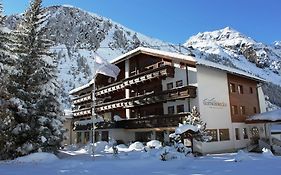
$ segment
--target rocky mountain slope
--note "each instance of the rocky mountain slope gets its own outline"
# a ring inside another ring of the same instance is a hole
[[[275,45],[269,46],[257,42],[232,29],[228,28],[212,32],[199,33],[198,35],[192,37],[181,47],[152,38],[146,36],[129,29],[111,20],[92,13],[86,12],[78,8],[67,6],[51,6],[46,9],[49,14],[48,22],[46,25],[48,38],[55,42],[55,46],[50,49],[55,53],[58,60],[58,77],[61,84],[61,100],[66,108],[70,107],[68,91],[88,82],[92,77],[94,60],[93,56],[97,54],[104,58],[110,60],[139,46],[144,46],[174,52],[180,52],[184,54],[192,54],[201,59],[206,59],[250,72],[260,77],[268,80],[273,83],[267,84],[264,88],[271,101],[277,104],[281,105],[281,101],[273,96],[281,93],[280,87],[281,83],[280,69],[281,65],[281,42],[276,42]],[[9,28],[14,29],[21,16],[13,15],[8,17],[6,23]],[[271,89],[275,89],[274,93]]]
[[[269,81],[269,83],[264,84],[263,88],[270,101],[280,106],[281,106],[281,87],[280,89],[281,81],[281,47],[280,42],[276,42],[272,45],[267,45],[256,41],[244,35],[233,29],[227,27],[220,30],[209,32],[200,33],[188,39],[184,45],[187,47],[192,47],[202,52],[206,55],[205,59],[232,67],[240,69],[255,75]]]

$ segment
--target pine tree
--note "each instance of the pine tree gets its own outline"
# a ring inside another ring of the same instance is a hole
[[[56,62],[48,49],[52,46],[52,42],[46,39],[45,30],[47,29],[44,27],[47,22],[47,15],[42,7],[42,0],[32,0],[29,7],[24,14],[22,21],[17,28],[15,35],[15,44],[13,50],[17,56],[17,63],[15,66],[16,70],[10,79],[9,93],[13,94],[14,99],[17,103],[18,111],[15,116],[15,120],[17,124],[13,131],[16,148],[13,157],[23,155],[42,150],[43,151],[55,151],[60,145],[62,138],[61,128],[62,123],[60,119],[61,112],[57,96],[56,67]]]

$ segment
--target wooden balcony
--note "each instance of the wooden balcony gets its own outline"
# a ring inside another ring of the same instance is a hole
[[[157,93],[153,92],[146,93],[146,94],[134,97],[132,97],[128,99],[122,99],[110,102],[98,104],[96,106],[96,112],[99,112],[111,110],[118,108],[131,108],[133,107],[147,105],[162,102],[187,98],[195,98],[196,96],[196,87],[194,86],[182,86],[184,87],[179,87],[174,89],[168,90],[161,92]]]
[[[72,100],[74,105],[80,104],[86,102],[88,102],[92,100],[92,95],[93,94],[89,93],[87,94],[73,98]]]
[[[116,124],[116,122],[100,122],[96,124],[95,123],[96,129],[107,129],[114,128],[118,128]],[[93,123],[88,123],[90,124],[83,125],[79,125],[75,126],[74,130],[76,131],[83,130],[92,130],[93,125],[91,124]]]
[[[101,122],[96,124],[96,129],[101,129],[118,128],[131,129],[150,128],[156,128],[173,127],[177,127],[180,122],[181,124],[184,118],[184,117],[188,115],[189,114],[185,113],[181,114],[165,115],[149,116],[141,118],[136,118],[125,120],[118,121],[114,122]],[[93,123],[90,123],[86,125],[78,125],[73,129],[76,130],[91,130],[93,125],[91,124]]]
[[[121,90],[132,86],[137,85],[146,81],[152,80],[156,78],[169,77],[173,77],[174,75],[174,67],[173,67],[170,65],[158,65],[161,67],[152,66],[152,68],[140,73],[135,75],[116,83],[106,86],[96,90],[96,96],[103,96],[113,92]]]
[[[173,114],[175,115],[170,115],[154,116],[139,118],[125,120],[119,121],[118,120],[117,125],[119,128],[130,129],[149,128],[174,127],[177,127],[180,122],[181,124],[183,120],[186,115],[189,115],[187,114]]]
[[[93,115],[92,114],[92,107],[88,107],[90,108],[85,108],[77,110],[73,110],[72,112],[74,117],[89,116]]]

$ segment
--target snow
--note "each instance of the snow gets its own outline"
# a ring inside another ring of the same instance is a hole
[[[154,148],[158,149],[162,147],[162,143],[160,141],[156,140],[152,140],[148,142],[147,141],[146,146],[148,146],[150,148]]]
[[[144,145],[140,142],[135,142],[129,146],[129,150],[134,150],[139,151],[144,149]]]
[[[186,60],[190,61],[195,62],[195,61],[194,57],[186,55],[173,52],[169,52],[161,50],[154,49],[143,47],[139,47],[126,53],[116,58],[111,60],[110,63],[114,63],[123,59],[129,56],[139,52],[143,53],[152,54],[156,54],[173,58],[177,58],[179,59]]]
[[[251,116],[247,119],[248,121],[259,120],[274,121],[281,121],[281,109],[277,109],[277,110],[266,112],[258,114]]]
[[[202,127],[200,125],[194,126],[195,125],[183,124],[179,124],[179,125],[175,130],[175,134],[182,134],[189,130],[196,132],[201,128],[198,127]]]
[[[111,153],[101,153],[95,154],[94,158],[87,153],[79,154],[72,150],[72,155],[64,153],[60,153],[59,160],[55,155],[47,153],[36,153],[10,161],[0,161],[0,174],[7,175],[25,174],[32,175],[42,175],[59,174],[76,175],[78,174],[89,175],[87,174],[96,175],[100,174],[105,175],[125,175],[129,174],[140,175],[150,175],[161,174],[166,175],[170,174],[181,175],[195,174],[222,175],[252,174],[259,175],[270,174],[274,175],[280,174],[281,157],[271,155],[270,152],[264,153],[249,153],[240,151],[237,153],[215,154],[198,157],[190,156],[184,156],[180,153],[168,154],[172,157],[167,161],[161,161],[158,156],[165,151],[173,152],[171,147],[165,147],[159,150],[157,149],[152,149],[147,152],[143,151],[119,152],[117,156],[115,156]]]
[[[40,152],[42,153],[33,153],[29,155],[17,158],[14,160],[10,162],[17,163],[37,163],[39,162],[44,163],[48,163],[58,160],[57,156],[53,155],[55,154]]]

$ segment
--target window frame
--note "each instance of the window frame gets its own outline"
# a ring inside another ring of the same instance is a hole
[[[167,109],[168,114],[176,114],[175,113],[175,107],[173,106],[168,106]],[[174,112],[172,113],[170,111],[170,109],[173,109],[172,111]]]
[[[238,115],[238,106],[236,105],[231,105],[231,114],[234,115]]]
[[[229,83],[229,87],[230,93],[235,93],[236,91],[236,87],[235,83]]]
[[[213,138],[207,142],[217,142],[218,140],[218,133],[217,129],[206,129],[206,132],[209,133],[207,134]],[[214,136],[216,137],[213,137]]]
[[[247,128],[243,128],[242,130],[243,136],[244,139],[248,139],[249,138]]]
[[[182,87],[183,85],[183,80],[180,80],[176,81],[176,87]],[[180,83],[180,85],[177,84]]]
[[[171,83],[167,83],[167,84],[166,87],[167,85],[167,90],[169,90],[173,89],[173,82],[169,82]]]
[[[239,94],[244,94],[243,85],[239,84],[238,86],[237,84],[237,90]]]
[[[181,113],[185,111],[184,108],[184,104],[181,104],[176,106],[177,113]],[[182,111],[179,111],[179,109],[181,109],[182,107]]]
[[[230,139],[229,129],[227,128],[222,128],[224,129],[219,129],[219,141],[229,141]],[[226,131],[228,132],[223,132]]]
[[[241,140],[240,133],[240,128],[235,128],[235,139],[237,140]]]

